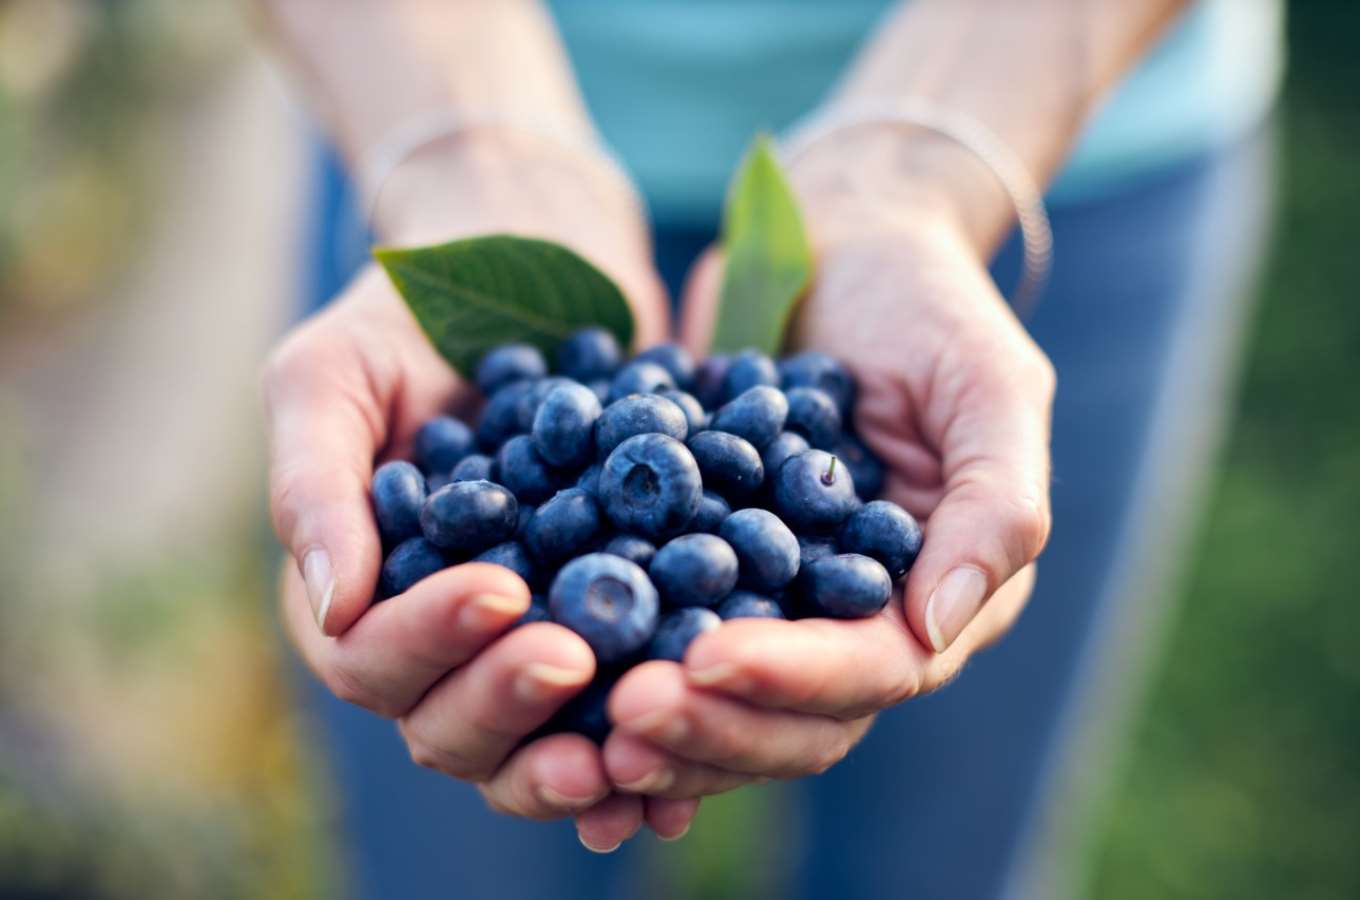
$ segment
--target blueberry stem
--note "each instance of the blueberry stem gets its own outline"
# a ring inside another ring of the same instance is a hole
[[[832,456],[829,464],[826,470],[821,477],[822,484],[829,486],[833,484],[835,480],[835,470],[837,457]]]

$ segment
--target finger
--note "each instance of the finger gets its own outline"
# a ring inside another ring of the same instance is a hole
[[[979,374],[958,391],[941,448],[945,482],[943,497],[926,522],[924,546],[908,577],[905,599],[906,618],[915,633],[938,654],[950,647],[996,589],[1039,556],[1050,530],[1049,487],[1049,438],[1053,380],[1052,371],[1036,350],[1032,353],[1005,356],[1007,373]]]
[[[600,853],[610,853],[617,849],[622,843],[635,835],[642,825],[644,813],[643,798],[621,794],[613,794],[594,806],[576,815],[575,824],[580,842],[590,851]]]
[[[681,839],[687,834],[698,811],[700,802],[698,799],[679,800],[648,797],[644,799],[644,816],[647,823],[662,841],[673,841]]]
[[[611,794],[598,748],[587,738],[574,734],[556,734],[538,740],[516,751],[491,779],[478,786],[491,808],[500,812],[540,820],[553,820],[585,811]]]
[[[490,776],[524,737],[543,724],[564,703],[588,684],[596,668],[590,647],[580,637],[561,626],[549,623],[534,623],[502,637],[466,665],[444,678],[398,723],[415,762],[461,779],[480,781]]]
[[[722,793],[750,783],[755,776],[725,770],[680,758],[634,735],[615,731],[606,741],[602,750],[605,768],[616,789],[625,793],[672,799],[689,799]]]
[[[285,566],[283,596],[285,622],[307,665],[337,697],[391,718],[406,713],[434,683],[514,625],[528,607],[531,594],[522,579],[503,567],[484,563],[469,563],[441,571],[417,583],[409,591],[376,605],[348,631],[336,638],[323,637],[311,620],[301,578],[292,566]]]
[[[723,269],[721,253],[714,249],[709,249],[702,254],[692,267],[686,278],[682,296],[680,327],[680,341],[690,352],[700,356],[704,355],[709,347],[716,318]]]
[[[868,721],[845,723],[827,717],[758,708],[716,693],[698,690],[688,685],[678,664],[653,661],[634,668],[621,679],[610,697],[609,712],[618,730],[646,740],[678,756],[734,772],[773,777],[797,777],[824,771],[842,758],[868,727]]]

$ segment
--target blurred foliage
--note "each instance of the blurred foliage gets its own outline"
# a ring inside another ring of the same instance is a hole
[[[157,150],[149,123],[192,93],[240,41],[242,29],[235,3],[186,4],[172,0],[5,0],[0,3],[0,326],[62,313],[82,303],[98,303],[106,294],[102,289],[135,250],[137,240],[154,205]]]
[[[1087,896],[1104,900],[1159,898],[1348,898],[1360,896],[1360,613],[1350,566],[1355,560],[1360,499],[1360,424],[1354,393],[1360,381],[1360,257],[1351,245],[1360,178],[1354,159],[1360,128],[1355,101],[1360,74],[1354,39],[1360,32],[1360,6],[1348,1],[1291,4],[1291,71],[1281,118],[1282,168],[1273,257],[1268,267],[1236,421],[1166,652],[1129,751],[1129,767],[1094,834]]]

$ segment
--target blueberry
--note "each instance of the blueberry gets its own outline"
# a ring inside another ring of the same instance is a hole
[[[504,443],[497,455],[496,464],[500,482],[512,492],[519,501],[532,504],[540,503],[556,492],[562,477],[541,456],[528,435],[517,435]]]
[[[684,411],[672,401],[655,394],[634,394],[612,402],[603,412],[596,425],[594,440],[600,456],[604,457],[627,438],[640,434],[653,433],[665,434],[683,442],[688,433],[688,424]]]
[[[776,438],[784,428],[789,410],[789,404],[783,393],[778,388],[761,385],[751,388],[719,408],[712,417],[710,427],[715,430],[734,434],[747,440],[758,450],[762,450]]]
[[[720,431],[705,431],[691,437],[688,446],[702,474],[704,485],[728,498],[738,499],[751,495],[764,481],[764,470],[759,453],[749,442],[733,434]]]
[[[491,395],[484,407],[477,428],[477,443],[484,451],[492,453],[508,438],[523,431],[519,425],[518,413],[519,401],[534,387],[531,381],[516,381],[505,386]]]
[[[848,370],[839,362],[827,354],[817,351],[804,351],[781,360],[778,367],[781,377],[781,385],[787,390],[798,387],[810,387],[820,389],[830,396],[843,418],[849,418],[855,395],[855,382]]]
[[[600,663],[608,664],[628,657],[643,647],[655,631],[659,610],[658,592],[642,569],[628,560],[607,553],[591,553],[574,559],[561,569],[552,584],[549,594],[549,606],[554,620],[579,634],[591,647]]]
[[[885,475],[884,465],[855,435],[846,434],[835,449],[835,454],[849,469],[858,494],[863,499],[867,501],[877,498],[882,492]]]
[[[508,569],[516,574],[527,583],[532,584],[535,580],[535,568],[524,545],[517,541],[508,541],[492,547],[474,557],[474,561],[496,564]]]
[[[800,434],[790,431],[784,431],[762,451],[762,461],[767,478],[772,479],[779,468],[788,458],[810,448],[808,441]]]
[[[779,590],[793,580],[799,570],[800,552],[798,540],[792,531],[774,513],[758,508],[747,508],[732,513],[722,524],[718,534],[735,550],[739,563],[739,581],[744,587],[767,592]]]
[[[381,466],[374,472],[371,488],[372,502],[383,544],[390,547],[421,534],[419,515],[426,497],[427,488],[425,478],[415,466],[408,462],[392,461]]]
[[[568,468],[579,468],[586,465],[594,456],[594,428],[602,412],[600,401],[590,389],[578,383],[570,382],[554,387],[544,398],[537,410],[531,430],[531,437],[541,457],[551,465]]]
[[[802,603],[811,614],[836,618],[864,618],[874,615],[886,605],[891,594],[892,584],[888,573],[881,563],[867,556],[853,553],[843,553],[822,558],[814,561],[800,573],[798,587]]]
[[[706,427],[708,416],[699,401],[692,395],[682,390],[674,389],[666,389],[658,392],[657,395],[673,402],[684,412],[688,426],[688,434],[696,433]]]
[[[738,575],[738,558],[732,547],[720,537],[704,533],[692,533],[676,537],[659,548],[648,569],[653,582],[669,606],[714,606],[734,589]]]
[[[849,471],[836,457],[824,451],[813,449],[794,455],[783,464],[773,480],[773,493],[775,510],[785,522],[798,531],[828,531],[839,526],[859,505]]]
[[[445,485],[450,483],[454,480],[451,473],[432,473],[425,478],[426,488],[426,493],[432,493]]]
[[[577,479],[575,486],[582,488],[594,496],[598,497],[599,476],[602,470],[602,463],[593,463],[580,473]]]
[[[693,518],[698,509],[702,490],[702,481],[697,463],[685,445],[664,434],[644,434],[629,438],[616,447],[606,460],[600,475],[598,493],[602,506],[616,528],[654,540],[662,539],[678,532]]]
[[[696,367],[692,356],[680,345],[668,342],[656,345],[646,349],[636,355],[634,361],[650,362],[658,365],[667,370],[677,386],[686,391],[694,384]]]
[[[722,496],[711,490],[705,489],[702,494],[698,510],[688,526],[688,531],[703,533],[717,534],[723,521],[731,514],[731,507]]]
[[[419,466],[429,473],[449,473],[457,463],[474,449],[475,436],[471,428],[460,420],[450,416],[437,416],[425,422],[417,432],[414,441],[414,457]]]
[[[908,572],[920,551],[923,541],[923,533],[917,521],[906,511],[896,504],[888,501],[877,500],[868,503],[850,516],[842,526],[839,535],[839,543],[843,550],[871,557],[884,565],[893,581],[899,580]]]
[[[839,548],[835,541],[827,537],[817,536],[799,535],[797,539],[799,544],[800,562],[800,569],[805,567],[811,562],[822,557],[838,554]]]
[[[546,596],[539,594],[533,594],[531,600],[531,604],[516,624],[523,625],[538,622],[551,621],[551,615],[549,611]]]
[[[572,380],[561,376],[548,376],[529,383],[527,390],[520,396],[516,405],[516,433],[530,433],[532,429],[539,408],[548,395],[558,387],[577,383]]]
[[[613,333],[601,327],[588,327],[575,332],[560,344],[555,355],[556,368],[559,373],[582,382],[611,377],[619,367],[622,359],[622,351]]]
[[[557,733],[578,733],[599,744],[603,744],[612,728],[607,712],[608,697],[619,676],[617,672],[607,671],[600,674],[580,693],[565,703],[540,732],[544,734]]]
[[[609,400],[610,388],[610,380],[602,378],[600,379],[593,379],[586,383],[586,386],[590,388],[596,395],[602,405],[607,404]]]
[[[515,537],[518,540],[523,541],[528,525],[536,511],[536,507],[528,504],[519,504]]]
[[[833,399],[825,392],[817,388],[807,387],[794,387],[785,392],[788,408],[785,427],[790,431],[802,434],[814,448],[832,451],[841,439],[842,416]]]
[[[602,526],[600,511],[592,495],[583,489],[574,487],[559,491],[550,499],[538,507],[526,530],[525,543],[536,559],[551,563],[562,561],[587,549],[599,534]]]
[[[483,454],[470,454],[458,462],[451,471],[448,482],[488,480],[495,480],[496,470],[495,460],[491,457]]]
[[[779,604],[774,600],[756,593],[742,590],[735,590],[717,608],[718,615],[723,621],[742,618],[763,618],[782,619],[786,618]]]
[[[384,598],[401,594],[423,579],[448,566],[448,561],[437,547],[422,537],[414,537],[400,543],[389,554],[382,567],[379,580],[379,597]]]
[[[723,401],[723,383],[728,369],[731,363],[731,357],[725,354],[714,354],[705,359],[696,366],[694,385],[694,394],[703,406],[707,409],[717,408]]]
[[[484,355],[476,367],[475,380],[484,395],[489,396],[500,388],[515,381],[543,377],[547,371],[546,363],[541,353],[536,347],[526,344],[506,344],[492,350]]]
[[[453,482],[431,494],[421,511],[420,519],[424,537],[439,548],[457,553],[474,554],[512,538],[518,519],[518,505],[514,496],[505,487],[486,481]]]
[[[669,372],[655,363],[634,361],[624,366],[611,381],[610,400],[614,401],[632,394],[649,394],[664,389],[673,389],[676,385]]]
[[[643,538],[634,535],[624,534],[619,534],[610,539],[605,545],[602,552],[609,553],[630,560],[644,569],[648,567],[656,552],[655,545]]]
[[[748,348],[734,355],[723,377],[722,398],[729,402],[754,386],[772,386],[777,387],[780,383],[780,377],[774,361],[768,356],[760,351]]]
[[[687,648],[693,640],[703,633],[718,628],[723,621],[713,610],[701,607],[688,607],[670,611],[660,618],[656,631],[646,649],[645,655],[650,659],[682,662]]]

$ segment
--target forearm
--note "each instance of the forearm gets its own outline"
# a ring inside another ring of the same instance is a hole
[[[1061,165],[1087,118],[1111,86],[1131,67],[1186,1],[1182,0],[914,0],[893,13],[862,52],[828,104],[828,109],[848,108],[867,99],[914,98],[973,118],[994,133],[1012,150],[1040,185],[1046,185]],[[845,206],[845,162],[853,157],[857,183],[872,184],[884,205],[930,203],[957,217],[978,249],[990,252],[1009,227],[1014,211],[997,181],[980,162],[948,138],[886,126],[844,133],[822,143],[794,173],[801,190],[816,202]]]

